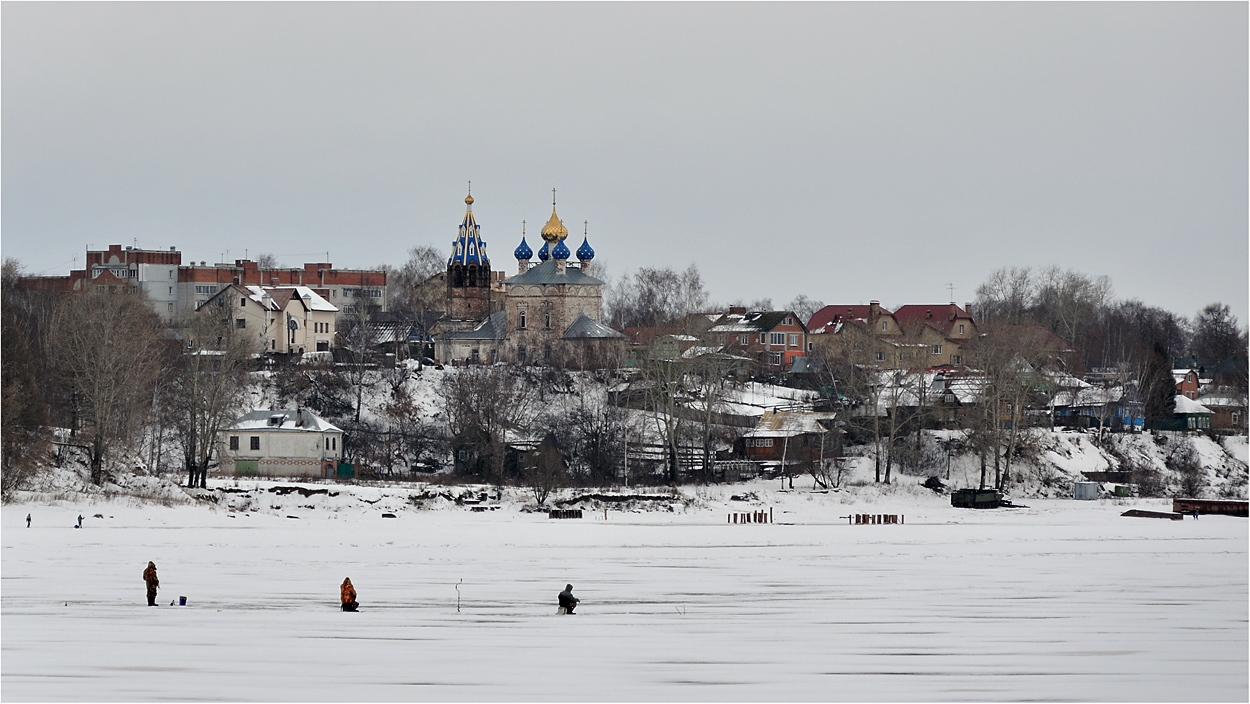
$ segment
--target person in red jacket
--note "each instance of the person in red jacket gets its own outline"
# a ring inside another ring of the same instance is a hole
[[[356,611],[358,607],[356,592],[349,578],[345,578],[341,586],[341,609],[344,611]]]
[[[150,561],[143,573],[143,578],[146,584],[147,590],[146,594],[147,600],[149,606],[156,606],[155,601],[159,584],[155,563]]]

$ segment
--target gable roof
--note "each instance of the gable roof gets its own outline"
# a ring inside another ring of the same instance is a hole
[[[907,326],[919,323],[931,325],[949,338],[957,320],[963,319],[972,322],[972,316],[954,303],[942,304],[904,305],[892,313],[900,326]],[[966,329],[964,335],[971,337],[972,329]]]
[[[811,334],[819,334],[835,331],[838,323],[853,321],[867,321],[870,316],[871,305],[828,305],[813,314],[805,326]],[[892,316],[891,312],[884,308],[878,308],[880,316]]]
[[[504,280],[503,285],[550,285],[555,284],[601,286],[605,282],[583,272],[580,268],[567,266],[562,274],[557,272],[557,264],[555,260],[551,259],[529,269],[525,272]]]
[[[787,317],[791,317],[801,328],[806,329],[799,317],[790,311],[754,311],[743,314],[737,313],[728,313],[722,316],[708,329],[708,333],[736,333],[745,332],[750,333],[771,331],[783,323]]]
[[[248,413],[221,430],[275,430],[297,432],[343,432],[338,428],[307,409],[285,410],[270,410],[260,409]]]

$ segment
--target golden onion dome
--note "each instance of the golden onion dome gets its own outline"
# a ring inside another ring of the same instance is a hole
[[[553,212],[551,217],[541,231],[541,236],[543,240],[549,243],[554,243],[565,239],[568,235],[568,231],[560,221],[553,205]]]
[[[465,200],[466,205],[470,206],[473,204],[474,200],[472,196],[468,195]]]

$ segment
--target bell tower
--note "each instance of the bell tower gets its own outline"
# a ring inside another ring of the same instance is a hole
[[[497,306],[492,306],[492,273],[485,242],[480,235],[480,229],[472,212],[473,198],[470,191],[465,199],[466,213],[453,244],[452,253],[448,261],[447,276],[447,316],[455,320],[482,320],[491,314]]]

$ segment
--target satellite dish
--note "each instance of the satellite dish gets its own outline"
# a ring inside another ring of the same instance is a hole
[[[289,318],[287,325],[288,329],[293,331],[298,329],[299,327],[297,320],[294,318]]]

